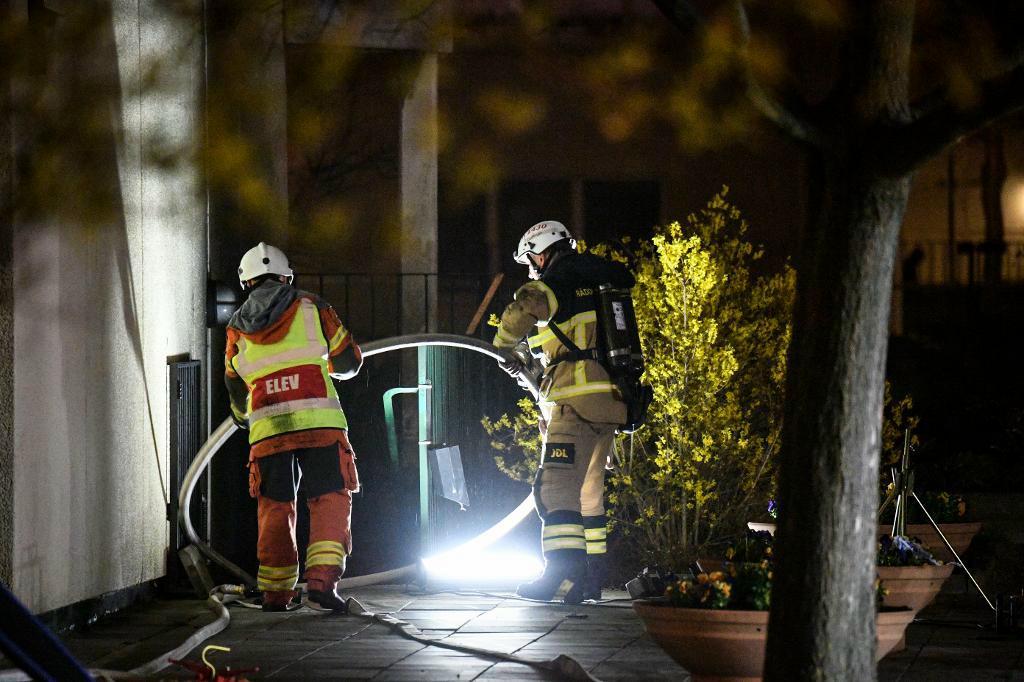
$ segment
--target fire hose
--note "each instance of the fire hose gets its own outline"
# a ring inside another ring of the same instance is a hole
[[[252,576],[215,550],[198,536],[190,517],[190,502],[199,478],[209,465],[213,457],[238,427],[228,418],[213,431],[198,453],[183,480],[179,496],[178,521],[189,539],[202,554],[243,581],[244,585],[221,585],[212,590],[206,604],[216,616],[215,620],[198,630],[179,646],[145,664],[127,672],[98,669],[89,670],[89,674],[102,679],[135,679],[152,675],[166,667],[169,658],[180,658],[204,641],[226,629],[231,621],[226,604],[241,599],[246,587],[256,587],[256,582]],[[576,660],[563,655],[549,661],[528,660],[509,654],[444,642],[426,637],[413,626],[390,615],[369,613],[356,599],[348,598],[349,613],[384,624],[401,636],[424,644],[444,647],[500,661],[516,662],[553,673],[566,679],[595,680]],[[443,346],[466,349],[481,353],[499,361],[507,360],[507,356],[489,344],[470,337],[442,334],[423,334],[395,337],[367,343],[362,349],[363,358],[391,351],[426,346]],[[494,543],[510,531],[534,509],[533,497],[529,494],[511,513],[483,533],[446,553],[477,550]],[[411,564],[396,569],[342,580],[338,586],[345,588],[373,585],[406,578],[416,572],[416,564]],[[528,368],[518,376],[518,382],[536,398],[539,394],[536,368]],[[21,670],[0,671],[0,682],[10,682],[29,679]]]
[[[229,572],[250,587],[256,587],[256,580],[247,572],[219,553],[199,537],[190,519],[190,502],[199,478],[209,465],[214,455],[238,428],[229,417],[218,426],[200,449],[184,477],[178,498],[178,520],[190,542],[209,559]],[[370,342],[362,346],[362,356],[366,358],[392,351],[429,346],[453,347],[481,353],[497,361],[506,361],[507,355],[487,342],[470,337],[448,334],[419,334],[393,337]],[[450,551],[455,553],[468,549],[477,549],[488,546],[508,533],[534,509],[533,497],[529,494],[511,513],[483,533]],[[344,579],[339,584],[342,589],[373,585],[403,579],[416,573],[416,564],[409,564],[392,570]],[[539,393],[536,373],[522,372],[519,379],[536,399]]]

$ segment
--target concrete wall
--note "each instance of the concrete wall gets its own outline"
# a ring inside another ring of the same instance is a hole
[[[12,128],[10,109],[11,84],[6,72],[0,78],[0,113],[0,139],[0,581],[8,585],[12,582],[13,546],[13,456],[14,418],[13,291],[12,251],[13,223],[13,174],[14,168]],[[10,0],[0,0],[0,24],[12,21]]]
[[[401,273],[435,273],[438,269],[438,208],[437,197],[438,187],[437,54],[425,54],[422,59],[413,84],[404,100],[402,114],[401,169]],[[431,321],[436,321],[437,291],[436,278],[422,281],[404,281],[402,294],[406,299],[427,301],[426,309],[403,305],[402,331],[406,333],[432,332]]]
[[[25,98],[41,110],[25,120],[15,144],[30,173],[18,178],[14,195],[35,209],[17,215],[14,234],[14,591],[32,610],[44,611],[162,576],[165,570],[168,457],[166,364],[170,356],[205,357],[204,296],[206,273],[205,209],[195,155],[200,132],[203,42],[201,14],[178,2],[173,16],[159,0],[115,0],[111,3],[56,3],[53,27],[47,30],[46,78],[30,80],[49,84]],[[64,171],[51,177],[41,172],[42,158]],[[68,127],[41,131],[52,119]],[[47,146],[55,136],[61,144]]]

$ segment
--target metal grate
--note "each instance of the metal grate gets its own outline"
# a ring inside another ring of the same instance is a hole
[[[998,241],[957,241],[952,247],[948,241],[925,240],[901,242],[899,254],[901,269],[897,282],[902,285],[945,286],[970,286],[982,284],[1018,284],[1024,281],[1024,240],[1011,239]]]
[[[452,348],[432,347],[426,349],[427,375],[432,387],[430,393],[432,446],[436,447],[459,446],[469,505],[465,510],[444,495],[436,478],[438,472],[431,452],[432,481],[428,523],[428,546],[424,552],[429,555],[470,539],[496,522],[521,501],[528,487],[513,481],[496,468],[490,438],[480,424],[484,414],[496,419],[503,413],[514,413],[516,401],[526,394],[498,368],[493,360],[478,354]]]
[[[168,566],[178,567],[177,552],[188,542],[177,523],[177,501],[182,481],[204,440],[204,433],[202,417],[202,381],[201,362],[193,360],[169,363],[168,368],[169,410],[170,504],[169,513],[171,558]],[[208,487],[208,472],[199,479],[192,501],[191,518],[199,534],[205,538],[209,538],[208,519],[209,492]]]

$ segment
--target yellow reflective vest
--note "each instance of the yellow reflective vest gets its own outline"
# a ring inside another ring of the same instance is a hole
[[[309,298],[298,298],[285,314],[292,316],[285,334],[273,342],[258,342],[255,335],[240,333],[234,342],[238,352],[229,360],[231,369],[244,381],[249,390],[247,401],[247,415],[235,415],[248,418],[250,445],[284,433],[323,428],[346,429],[348,424],[329,374],[329,344],[324,334],[317,305]]]

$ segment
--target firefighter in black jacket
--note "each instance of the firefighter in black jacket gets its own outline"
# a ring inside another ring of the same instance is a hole
[[[504,310],[493,345],[510,350],[536,325],[537,334],[528,338],[531,351],[540,355],[545,369],[541,384],[540,408],[544,455],[533,486],[537,511],[543,521],[542,544],[546,567],[541,578],[520,586],[517,593],[526,598],[571,603],[600,598],[605,569],[607,531],[603,497],[605,468],[609,460],[616,428],[626,421],[626,405],[614,382],[593,352],[597,345],[598,328],[594,294],[602,283],[630,289],[635,281],[625,266],[575,251],[575,242],[564,225],[556,221],[545,221],[532,226],[521,239],[514,260],[529,267],[531,280],[516,292],[514,301]],[[521,368],[513,358],[502,367],[515,376]],[[568,338],[577,350],[571,350],[562,341]]]

